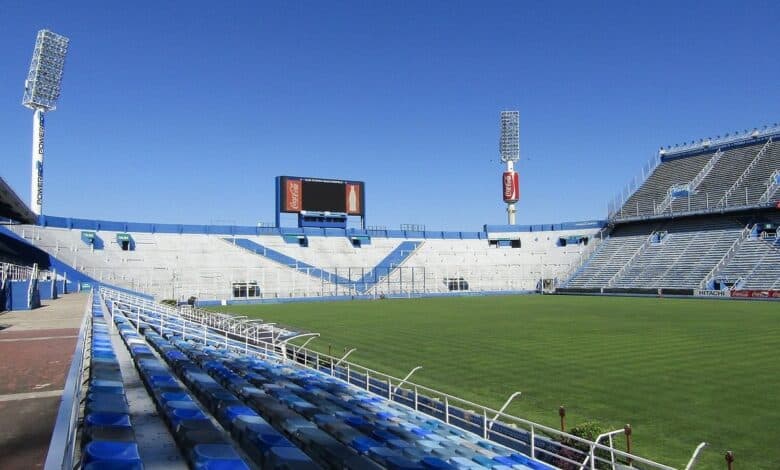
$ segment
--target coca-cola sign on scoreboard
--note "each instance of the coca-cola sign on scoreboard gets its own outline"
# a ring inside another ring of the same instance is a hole
[[[503,187],[503,201],[509,203],[514,203],[519,201],[519,176],[517,172],[513,171],[505,171],[502,179]]]
[[[302,210],[302,182],[298,179],[287,179],[285,182],[285,188],[284,188],[286,195],[284,211],[296,212]]]

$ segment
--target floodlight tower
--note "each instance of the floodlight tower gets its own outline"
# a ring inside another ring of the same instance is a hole
[[[507,206],[508,224],[514,225],[516,212],[515,203],[519,201],[519,175],[514,169],[515,162],[519,160],[519,111],[501,111],[501,118],[500,155],[501,161],[506,163],[506,171],[504,171],[502,179],[503,187],[503,199]]]
[[[30,208],[37,215],[42,214],[43,190],[43,174],[44,140],[45,127],[44,122],[44,113],[55,110],[59,95],[64,63],[69,43],[69,39],[45,29],[38,32],[30,67],[26,81],[22,104],[34,111],[33,122],[32,167],[31,184],[31,197]]]

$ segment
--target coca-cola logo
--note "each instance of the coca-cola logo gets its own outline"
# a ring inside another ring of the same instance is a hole
[[[513,174],[507,172],[504,176],[503,187],[504,185],[504,197],[508,199],[514,196]]]
[[[292,180],[287,180],[287,205],[289,210],[301,210],[300,192],[301,194],[301,185],[300,181]]]

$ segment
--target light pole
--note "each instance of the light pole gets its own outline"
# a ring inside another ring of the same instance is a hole
[[[40,30],[37,35],[35,47],[27,77],[22,104],[34,111],[33,118],[32,164],[31,183],[31,196],[30,207],[35,216],[40,216],[42,212],[43,194],[43,171],[45,126],[44,121],[44,112],[55,111],[60,92],[60,87],[65,59],[70,39],[47,30]]]
[[[519,201],[520,196],[519,191],[519,174],[514,170],[514,165],[519,159],[519,111],[502,111],[500,124],[501,132],[499,147],[501,161],[506,164],[506,169],[502,176],[503,194],[503,199],[507,206],[508,225],[514,225],[516,222],[515,218],[516,212],[515,203]]]

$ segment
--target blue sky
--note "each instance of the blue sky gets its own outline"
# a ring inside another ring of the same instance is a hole
[[[47,117],[44,212],[51,215],[152,222],[253,224],[273,220],[273,177],[284,174],[365,180],[368,225],[424,224],[430,229],[475,230],[485,223],[502,223],[506,216],[501,198],[498,129],[499,111],[517,108],[521,114],[521,198],[517,223],[540,223],[604,217],[608,199],[633,177],[658,147],[780,121],[780,63],[776,59],[780,5],[776,2],[565,2],[475,1],[97,2],[0,2],[0,172],[25,201],[29,199],[31,112],[19,104],[37,29],[48,28],[72,38],[58,110]]]

